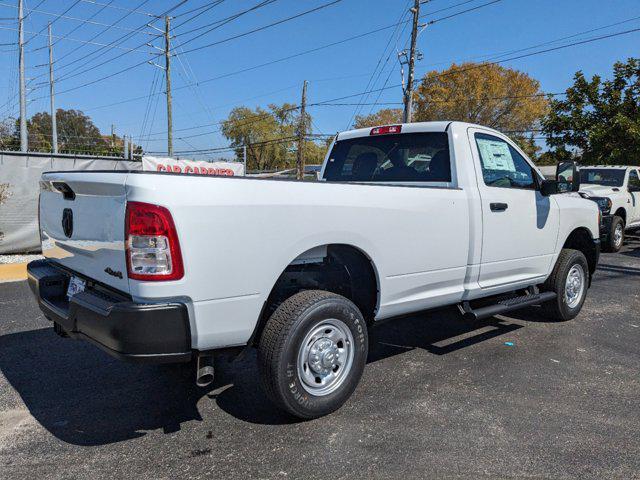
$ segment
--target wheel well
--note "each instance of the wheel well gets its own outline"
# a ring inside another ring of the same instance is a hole
[[[296,258],[282,273],[276,282],[264,305],[258,322],[249,342],[250,345],[255,345],[259,340],[263,327],[270,316],[283,301],[300,291],[314,289],[324,290],[339,294],[351,300],[358,308],[367,322],[373,321],[378,301],[378,283],[376,273],[371,260],[360,250],[352,246],[343,244],[330,244],[311,249]]]
[[[618,208],[614,214],[616,216],[618,216],[622,218],[626,226],[626,211],[624,208],[620,207],[621,208]]]
[[[598,256],[596,245],[593,240],[589,231],[585,228],[578,228],[572,232],[564,243],[563,248],[568,248],[581,251],[586,256],[591,276],[595,272]]]

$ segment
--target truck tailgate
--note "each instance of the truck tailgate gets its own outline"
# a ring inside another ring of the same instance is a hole
[[[43,255],[80,274],[124,292],[129,292],[124,240],[126,199],[125,185],[127,174],[123,172],[119,173],[85,172],[60,172],[44,174],[41,181],[41,192],[39,206],[40,225]]]

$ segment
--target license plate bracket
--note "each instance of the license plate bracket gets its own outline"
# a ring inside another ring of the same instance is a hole
[[[77,277],[72,276],[69,281],[67,289],[67,298],[70,299],[75,295],[84,291],[86,286],[86,281]]]

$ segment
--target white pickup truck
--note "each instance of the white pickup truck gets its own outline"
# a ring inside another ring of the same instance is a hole
[[[623,245],[625,230],[640,227],[640,168],[632,166],[589,166],[580,168],[580,178],[581,184],[580,193],[597,203],[602,213],[601,236],[603,249],[612,252],[618,252]]]
[[[368,354],[368,330],[376,321],[446,305],[457,305],[470,322],[539,303],[553,319],[568,320],[579,314],[599,258],[599,212],[596,204],[575,193],[578,183],[568,185],[573,192],[559,194],[558,182],[545,179],[516,145],[498,131],[460,122],[430,122],[361,129],[338,134],[328,153],[318,183],[141,172],[55,172],[42,175],[39,220],[45,259],[28,264],[29,282],[44,313],[60,335],[87,340],[120,359],[156,362],[197,361],[197,382],[205,385],[213,379],[212,353],[218,349],[258,347],[258,363],[266,392],[275,404],[301,419],[321,416],[341,407],[358,385]]]

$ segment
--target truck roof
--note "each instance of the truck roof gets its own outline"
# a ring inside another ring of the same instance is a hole
[[[370,135],[372,129],[388,126],[401,126],[401,133],[434,132],[444,132],[453,124],[462,126],[482,128],[490,130],[499,133],[498,131],[483,126],[470,123],[455,121],[431,121],[429,122],[399,123],[387,125],[373,125],[369,127],[339,132],[337,136],[337,140],[342,140],[366,136]]]
[[[584,165],[586,166],[581,166],[580,169],[596,168],[601,169],[634,169],[639,168],[635,166],[615,165]]]

